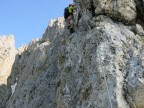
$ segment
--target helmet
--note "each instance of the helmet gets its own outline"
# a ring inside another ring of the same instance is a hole
[[[72,4],[70,4],[68,5],[73,7],[75,5]]]

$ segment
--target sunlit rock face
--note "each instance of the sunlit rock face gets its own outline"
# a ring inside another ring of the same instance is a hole
[[[53,19],[49,22],[48,26],[41,38],[32,40],[27,47],[25,46],[19,49],[12,67],[12,71],[8,79],[8,84],[7,89],[9,90],[9,98],[3,103],[8,108],[78,108],[144,108],[144,40],[143,19],[139,18],[140,14],[139,12],[143,13],[142,6],[138,3],[143,3],[142,1],[124,0],[118,0],[114,1],[108,0],[81,0],[81,2],[74,0],[77,8],[78,6],[80,14],[74,14],[79,16],[77,23],[75,27],[75,32],[71,34],[65,26],[65,22],[63,18]]]
[[[16,52],[15,46],[14,43],[14,36],[12,35],[8,35],[10,36],[0,36],[0,107],[4,107],[5,106],[4,104],[8,98],[8,97],[10,93],[9,91],[8,93],[9,90],[7,86],[7,79],[11,73],[13,64],[15,60]]]
[[[14,63],[16,52],[16,50],[14,44],[14,36],[1,36],[0,39],[0,85],[3,84],[7,84],[7,79],[11,72],[13,63]]]
[[[94,6],[94,10],[96,15],[106,15],[118,21],[121,21],[125,23],[133,23],[135,21],[137,14],[136,8],[136,4],[134,0],[79,0],[82,2],[79,2],[81,6],[82,9],[90,9],[88,10],[92,9],[92,6]],[[139,1],[139,3],[138,1],[140,7],[139,7],[140,10],[143,14],[142,10],[143,12],[142,7],[143,9],[142,5],[140,6],[140,2],[141,4],[140,0]]]

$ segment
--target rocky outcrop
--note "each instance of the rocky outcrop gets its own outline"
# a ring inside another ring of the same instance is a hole
[[[142,23],[144,20],[144,1],[142,0],[76,0],[74,1],[79,1],[79,3],[81,7],[81,9],[85,10],[88,9],[86,10],[91,10],[95,11],[95,15],[104,15],[108,16],[114,20],[124,22],[125,24],[129,24],[129,23],[133,24],[136,21],[140,19],[141,20],[143,20],[139,22]],[[95,8],[92,8],[93,7]]]
[[[117,18],[115,19],[120,20],[127,22],[130,22],[135,20],[137,12],[136,14],[136,8],[134,0],[114,0],[116,1],[111,0],[107,0],[103,1],[99,0],[95,0],[94,3],[96,8],[95,10],[96,14],[100,14],[102,13],[107,15],[113,18]]]
[[[15,60],[16,50],[14,44],[14,36],[10,35],[11,36],[1,36],[0,39],[0,108],[4,106],[4,103],[6,103],[6,99],[7,101],[9,94],[10,96],[10,91],[9,93],[10,89],[7,86],[7,79],[11,73],[12,67]]]
[[[142,23],[137,22],[136,17],[143,23],[143,19],[139,18],[139,13],[142,9],[138,10],[138,3],[143,1],[123,0],[112,1],[104,0],[106,1],[94,0],[80,0],[82,1],[77,3],[80,5],[80,14],[77,26],[74,33],[72,35],[65,27],[65,23],[63,18],[53,19],[50,21],[48,27],[43,35],[40,39],[35,39],[31,41],[28,47],[24,46],[20,49],[18,51],[13,65],[11,74],[8,79],[7,88],[12,88],[8,100],[3,103],[9,108],[58,108],[143,108],[144,106],[143,99],[144,101],[144,32]]]
[[[5,37],[7,36],[4,36],[0,37],[0,84],[7,84],[7,77],[10,75],[11,69],[15,59],[16,52],[14,44],[14,38],[13,36]]]

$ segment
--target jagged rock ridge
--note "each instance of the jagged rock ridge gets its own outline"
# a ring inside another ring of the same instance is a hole
[[[5,83],[5,94],[1,91],[0,98],[4,102],[0,107],[15,108],[65,108],[144,108],[144,33],[144,31],[142,26],[144,21],[142,17],[144,12],[143,8],[144,2],[140,0],[135,1],[133,0],[118,0],[114,1],[108,0],[100,1],[102,0],[80,0],[83,1],[78,3],[80,7],[80,17],[78,23],[78,27],[75,27],[76,32],[71,35],[65,27],[64,19],[60,18],[51,20],[42,38],[34,40],[30,43],[28,47],[23,46],[15,55],[15,61],[12,67],[11,75],[9,76],[7,86]],[[3,100],[2,96],[8,97]],[[13,88],[11,94],[10,91],[11,87]],[[2,86],[0,90],[3,90]]]
[[[0,37],[0,89],[1,87],[0,92],[0,107],[4,106],[4,103],[5,105],[7,98],[8,100],[8,95],[10,95],[10,90],[6,85],[7,85],[7,79],[11,73],[12,66],[15,60],[15,56],[17,52],[14,45],[14,36],[12,35],[8,36],[9,37],[5,36]],[[9,92],[6,92],[6,90],[9,91]]]

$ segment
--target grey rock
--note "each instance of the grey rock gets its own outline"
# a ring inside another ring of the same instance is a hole
[[[46,30],[41,38],[32,40],[28,46],[24,46],[15,53],[15,60],[9,77],[7,80],[7,85],[1,85],[0,92],[2,91],[3,95],[0,94],[0,103],[8,108],[79,108],[143,108],[144,106],[143,99],[144,101],[144,40],[142,36],[144,32],[142,24],[136,23],[135,22],[137,15],[137,2],[125,0],[110,1],[90,0],[80,0],[82,1],[77,3],[83,13],[78,21],[78,27],[75,27],[76,31],[72,34],[69,33],[65,26],[64,18],[52,19],[46,29]],[[92,5],[96,8],[93,10]],[[8,97],[3,101],[5,96]],[[95,16],[93,16],[93,12],[95,12]],[[4,59],[0,59],[1,63]]]

